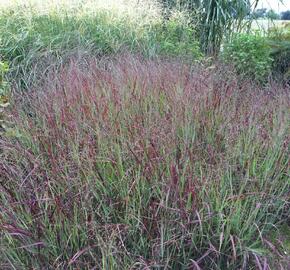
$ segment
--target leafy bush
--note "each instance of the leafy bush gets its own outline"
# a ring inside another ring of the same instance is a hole
[[[274,59],[272,69],[273,69],[273,73],[278,79],[282,79],[283,81],[290,82],[290,23],[286,23],[283,27],[270,29],[269,34],[269,41],[271,48],[271,57]]]
[[[267,42],[267,39],[263,37],[258,35],[248,34],[238,34],[229,42],[225,44],[224,51],[223,49],[222,56],[223,60],[227,63],[233,65],[238,74],[242,75],[244,77],[250,78],[260,82],[264,81],[270,73],[271,69],[272,58],[270,56],[270,48]]]
[[[194,59],[198,59],[202,58],[202,54],[199,47],[199,43],[197,38],[195,38],[195,31],[192,25],[190,25],[190,18],[187,18],[188,15],[185,13],[175,11],[177,12],[172,13],[170,17],[161,24],[157,25],[156,34],[157,32],[157,43],[159,47],[158,53],[165,55],[180,56],[189,56]]]

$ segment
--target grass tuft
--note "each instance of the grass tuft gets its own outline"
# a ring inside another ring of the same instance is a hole
[[[278,226],[289,222],[289,89],[273,85],[266,90],[246,80],[242,82],[222,66],[212,69],[184,64],[178,61],[145,60],[137,56],[125,55],[108,60],[91,59],[82,63],[73,60],[57,72],[43,78],[43,88],[31,92],[27,98],[16,94],[10,110],[15,127],[0,139],[0,208],[1,248],[0,263],[14,269],[93,269],[273,269],[277,258],[286,258],[279,244],[271,239],[271,232]]]

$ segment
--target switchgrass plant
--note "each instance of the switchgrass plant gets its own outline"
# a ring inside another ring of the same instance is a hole
[[[238,83],[235,76],[224,68],[207,69],[200,66],[193,67],[176,61],[147,60],[128,55],[109,60],[91,59],[82,65],[74,60],[57,72],[51,72],[45,78],[43,88],[31,92],[27,98],[28,114],[23,105],[23,96],[16,96],[10,111],[14,125],[0,140],[0,214],[1,241],[0,264],[2,269],[90,269],[287,269],[287,253],[280,241],[273,241],[272,235],[279,234],[280,225],[286,226],[289,221],[289,89],[273,85],[265,90],[246,80]]]
[[[99,0],[85,1],[76,0],[67,3],[66,1],[47,3],[34,1],[29,4],[15,4],[2,9],[0,19],[0,54],[5,60],[10,62],[10,75],[9,80],[15,82],[22,88],[29,88],[31,83],[41,79],[42,74],[53,68],[61,67],[73,55],[81,58],[85,55],[102,56],[111,55],[125,50],[142,54],[148,57],[153,57],[159,55],[173,55],[186,57],[192,60],[198,60],[202,57],[197,40],[194,36],[194,30],[189,24],[189,20],[181,20],[175,17],[170,18],[166,23],[162,21],[161,10],[155,1],[116,1],[103,1]],[[35,78],[36,73],[41,74],[39,78]],[[31,67],[36,67],[37,62],[36,72]]]

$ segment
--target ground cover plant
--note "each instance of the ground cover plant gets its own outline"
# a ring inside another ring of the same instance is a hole
[[[287,31],[252,33],[245,28],[242,33],[232,33],[250,21],[243,20],[249,6],[249,1],[221,1],[94,0],[44,1],[32,0],[33,4],[12,5],[0,11],[0,269],[181,269],[204,270],[245,269],[272,270],[290,268],[290,180],[289,176],[290,92],[287,76]]]

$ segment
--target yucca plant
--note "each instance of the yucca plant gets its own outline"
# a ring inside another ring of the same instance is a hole
[[[226,0],[205,0],[201,2],[202,6],[202,9],[204,13],[202,17],[200,32],[201,31],[200,37],[202,49],[207,53],[216,55],[219,51],[224,37],[229,37],[234,31],[240,31],[244,26],[243,21],[250,12],[251,8],[251,4],[249,0],[234,0],[230,1]]]
[[[252,8],[255,8],[259,0],[256,0],[252,2],[248,0],[191,0],[184,1],[178,0],[161,0],[163,7],[168,10],[173,8],[184,9],[187,9],[196,19],[192,22],[196,24],[199,31],[200,45],[203,51],[212,55],[217,55],[220,50],[222,42],[225,37],[230,38],[232,34],[237,31],[239,32],[247,26],[249,22],[244,19],[250,14]]]

